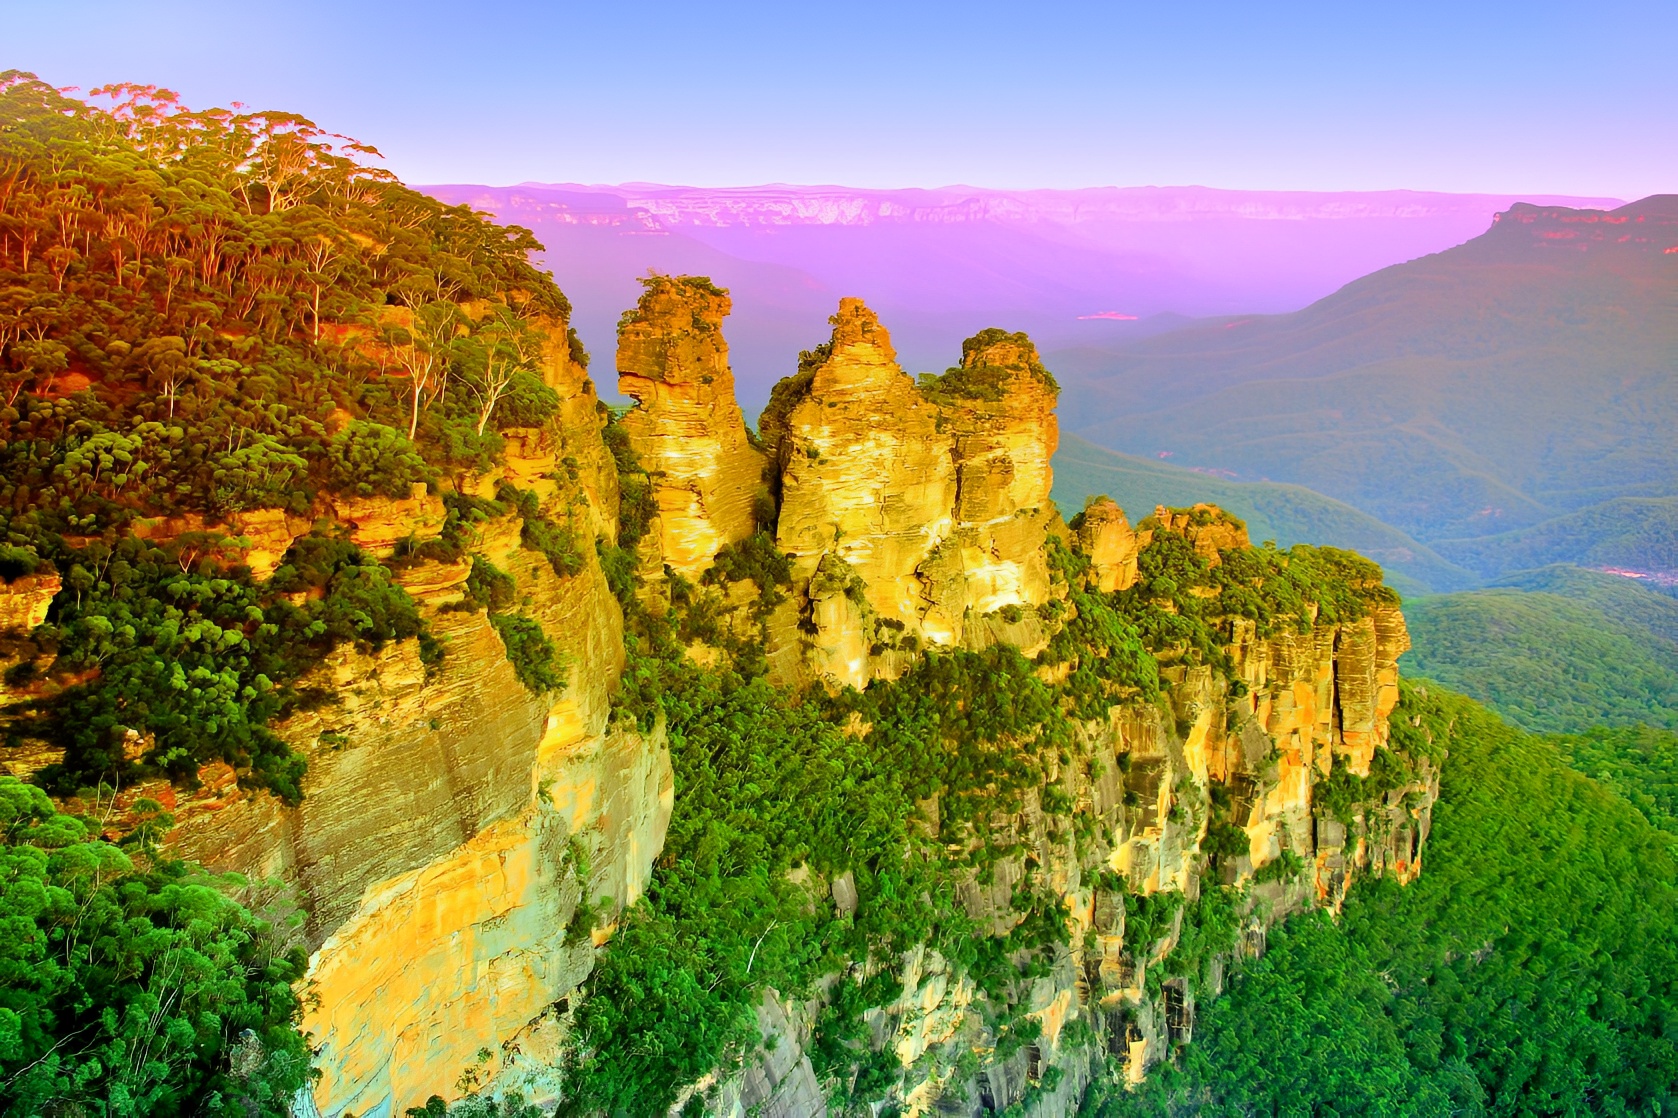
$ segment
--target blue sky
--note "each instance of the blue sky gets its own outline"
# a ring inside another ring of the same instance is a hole
[[[395,172],[411,182],[651,181],[720,186],[774,181],[888,187],[964,183],[1002,188],[1193,184],[1256,189],[1420,189],[1637,196],[1678,190],[1678,4],[1670,0],[1601,3],[1361,2],[922,4],[849,0],[837,3],[430,3],[0,0],[0,66],[31,70],[60,86],[127,80],[167,85],[196,107],[241,100],[255,107],[292,109],[382,148]]]

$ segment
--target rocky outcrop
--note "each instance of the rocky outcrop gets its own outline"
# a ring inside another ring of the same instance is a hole
[[[874,677],[895,675],[917,647],[981,647],[999,638],[993,615],[1042,605],[1051,591],[1044,542],[1058,515],[1049,499],[1051,458],[1058,438],[1053,409],[1056,389],[1026,337],[990,330],[965,344],[961,366],[918,386],[898,367],[888,333],[861,300],[845,299],[834,317],[832,337],[800,375],[778,386],[761,424],[779,473],[778,545],[791,557],[807,606],[801,665],[810,674],[857,687]],[[1044,635],[1026,621],[1027,630],[1006,635],[1029,649]]]
[[[651,277],[637,307],[619,323],[618,390],[638,402],[622,421],[642,465],[652,478],[659,519],[653,535],[663,564],[690,578],[702,572],[724,546],[747,538],[755,532],[767,493],[763,478],[764,456],[750,441],[737,403],[721,322],[730,310],[729,296],[704,279],[685,277]]]
[[[1137,581],[1139,542],[1122,509],[1108,497],[1093,497],[1072,524],[1081,550],[1089,557],[1094,574],[1093,586],[1100,592],[1109,593],[1130,588]]]
[[[62,581],[56,570],[48,568],[37,572],[21,575],[8,582],[0,583],[0,634],[25,634],[44,622],[53,599],[62,587]]]

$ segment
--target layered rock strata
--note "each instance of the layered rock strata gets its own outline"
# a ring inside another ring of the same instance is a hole
[[[1031,648],[1044,636],[1027,621],[1027,632],[998,632],[994,614],[1042,605],[1050,585],[1044,542],[1058,515],[1049,499],[1050,460],[1059,437],[1053,411],[1056,390],[1025,336],[990,332],[968,342],[961,367],[919,386],[900,369],[886,329],[860,300],[845,299],[834,317],[832,337],[799,376],[778,386],[761,424],[779,475],[778,545],[793,561],[794,575],[807,603],[802,667],[811,674],[858,687],[873,677],[895,675],[919,647],[981,647],[1003,636]]]
[[[727,293],[696,277],[654,277],[647,280],[639,305],[620,322],[617,360],[619,391],[638,402],[621,420],[651,482],[659,516],[649,544],[656,547],[656,560],[689,578],[705,570],[723,547],[753,535],[767,493],[763,477],[765,457],[750,441],[737,401],[721,324],[731,307]]]

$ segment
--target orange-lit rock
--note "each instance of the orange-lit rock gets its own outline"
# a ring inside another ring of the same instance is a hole
[[[1053,410],[1055,389],[1025,336],[988,331],[965,344],[961,368],[917,386],[899,367],[887,331],[859,299],[844,299],[832,321],[833,335],[799,374],[778,384],[760,422],[780,476],[779,546],[793,558],[795,581],[806,584],[816,627],[807,670],[853,686],[895,671],[899,650],[917,647],[979,647],[1006,638],[1032,652],[1046,636],[1033,611],[1051,594],[1045,538],[1057,515],[1049,499],[1051,459],[1058,437]],[[817,603],[833,601],[818,576],[829,556],[843,563],[859,582],[850,614]],[[855,629],[870,656],[855,656],[856,641],[824,630],[827,615]]]
[[[53,599],[61,588],[62,583],[59,575],[49,567],[35,573],[24,575],[5,583],[0,583],[0,632],[26,633],[44,622]]]
[[[1090,500],[1075,525],[1080,548],[1090,558],[1095,590],[1106,593],[1127,589],[1136,583],[1138,575],[1138,540],[1121,508],[1108,497],[1101,497]]]
[[[372,496],[333,495],[331,499],[336,520],[350,527],[350,537],[359,547],[376,556],[389,556],[398,544],[410,540],[422,541],[438,536],[444,522],[444,507],[440,496],[429,493],[424,483],[415,482],[407,498]]]
[[[256,579],[265,581],[278,568],[295,539],[309,531],[311,524],[309,517],[301,517],[278,508],[262,508],[240,511],[231,518],[230,527],[248,546],[243,549],[242,557]]]
[[[642,465],[652,477],[658,512],[657,538],[663,562],[689,578],[702,572],[724,546],[748,537],[756,530],[758,497],[768,498],[763,476],[765,456],[750,442],[737,401],[721,325],[731,306],[727,294],[704,280],[693,277],[654,277],[648,280],[637,308],[620,322],[618,355],[619,390],[638,402],[622,421]]]

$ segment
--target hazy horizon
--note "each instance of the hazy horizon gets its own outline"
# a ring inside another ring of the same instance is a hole
[[[1183,10],[1076,2],[1036,6],[857,3],[841,12],[756,3],[690,7],[658,1],[635,9],[511,1],[479,19],[428,0],[400,12],[307,0],[282,7],[231,7],[190,0],[137,7],[108,0],[59,0],[0,8],[1,64],[35,72],[51,84],[90,87],[119,80],[168,86],[196,107],[242,103],[302,113],[326,128],[377,144],[399,178],[419,182],[850,183],[876,190],[933,183],[986,183],[997,189],[1078,188],[1091,184],[1204,183],[1222,189],[1387,190],[1640,197],[1678,186],[1678,151],[1664,142],[1678,90],[1675,68],[1628,64],[1626,28],[1647,44],[1678,39],[1678,8],[1637,0],[1613,1],[1582,22],[1561,5],[1479,6],[1428,0],[1398,18],[1316,2],[1259,9],[1221,1]]]

